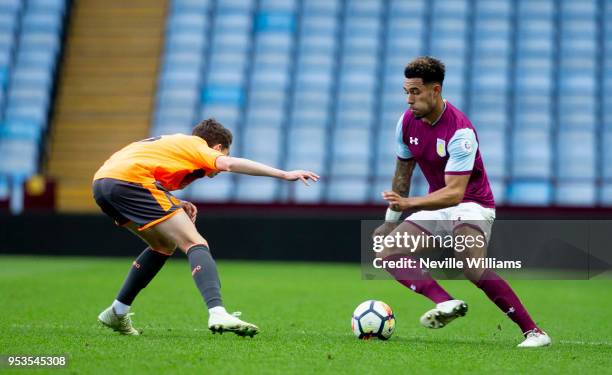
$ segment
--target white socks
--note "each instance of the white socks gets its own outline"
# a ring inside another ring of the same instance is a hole
[[[128,313],[130,309],[130,306],[123,303],[117,300],[113,300],[115,301],[112,304],[112,306],[114,310],[117,315],[124,315]]]
[[[208,310],[210,315],[215,314],[227,314],[227,313],[226,309],[222,306],[217,306],[212,308],[211,308]]]

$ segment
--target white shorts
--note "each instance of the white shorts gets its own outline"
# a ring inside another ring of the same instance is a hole
[[[445,235],[452,234],[456,226],[467,225],[478,228],[485,236],[488,242],[490,238],[492,226],[495,219],[495,208],[486,208],[474,202],[465,202],[452,207],[436,210],[424,210],[416,212],[408,216],[405,220],[411,222],[430,234],[435,235]]]

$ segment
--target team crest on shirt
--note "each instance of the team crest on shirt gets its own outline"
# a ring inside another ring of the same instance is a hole
[[[446,144],[445,140],[438,138],[437,139],[436,150],[438,155],[441,157],[445,157],[446,155]]]

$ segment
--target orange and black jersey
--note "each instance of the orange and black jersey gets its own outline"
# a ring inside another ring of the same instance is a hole
[[[125,181],[144,184],[151,184],[157,182],[170,191],[183,188],[196,179],[218,170],[215,165],[216,158],[224,154],[209,147],[201,137],[179,134],[155,137],[132,143],[112,155],[95,174],[93,181],[104,178],[112,178]]]

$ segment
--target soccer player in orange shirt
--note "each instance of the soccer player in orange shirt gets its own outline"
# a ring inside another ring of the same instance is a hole
[[[133,263],[124,283],[112,305],[99,314],[98,319],[102,324],[122,334],[135,335],[140,333],[132,327],[130,307],[136,296],[154,277],[177,248],[186,254],[190,263],[192,276],[207,305],[209,312],[208,326],[213,333],[227,331],[243,336],[252,336],[258,333],[259,328],[238,318],[235,314],[230,314],[225,310],[220,293],[220,285],[216,265],[212,257],[206,240],[200,235],[195,226],[197,210],[192,203],[176,199],[169,191],[181,189],[198,178],[206,176],[211,178],[224,171],[257,176],[268,176],[290,181],[300,180],[308,186],[308,180],[318,181],[319,176],[312,172],[302,170],[284,171],[247,159],[228,156],[232,140],[231,132],[214,119],[206,119],[196,126],[191,135],[178,134],[155,137],[132,143],[111,156],[95,174],[93,184],[93,196],[103,212],[115,220],[116,224],[126,228],[146,242],[148,246]]]

